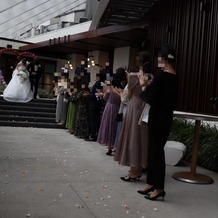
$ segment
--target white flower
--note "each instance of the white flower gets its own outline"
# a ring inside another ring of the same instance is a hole
[[[27,81],[28,77],[27,73],[23,71],[19,71],[17,75],[18,75],[21,83],[23,83],[26,79]]]
[[[168,54],[168,58],[170,59],[174,59],[174,56],[172,54]]]

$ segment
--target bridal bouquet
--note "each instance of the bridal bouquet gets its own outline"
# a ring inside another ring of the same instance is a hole
[[[27,73],[23,71],[19,71],[17,74],[19,77],[20,82],[22,83],[28,79],[28,77]]]

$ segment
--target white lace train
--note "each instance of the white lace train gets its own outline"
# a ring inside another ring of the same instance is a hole
[[[29,75],[28,71],[22,72],[24,71],[22,71],[18,73],[17,69],[15,69],[11,80],[8,85],[5,89],[3,93],[3,98],[8,101],[13,102],[26,102],[30,101],[33,97],[33,93],[32,93],[29,79]]]

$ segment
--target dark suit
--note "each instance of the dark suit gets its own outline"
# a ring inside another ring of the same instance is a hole
[[[101,83],[102,82],[98,81],[93,85],[90,95],[89,102],[89,122],[91,137],[92,138],[96,140],[100,125],[100,118],[101,114],[102,100],[96,98],[95,94],[97,93],[97,89],[102,89]]]
[[[28,69],[30,73],[30,80],[31,86],[31,90],[34,91],[34,99],[35,98],[37,97],[38,91],[38,86],[40,78],[42,74],[42,65],[39,63],[33,63],[33,65],[32,63]],[[34,90],[33,89],[34,86]]]

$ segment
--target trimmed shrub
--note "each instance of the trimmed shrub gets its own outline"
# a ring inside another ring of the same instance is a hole
[[[218,172],[218,130],[215,126],[211,126],[207,124],[202,124],[201,126],[200,137],[200,142],[198,152],[197,166],[198,165],[212,171]],[[194,141],[194,123],[186,120],[175,118],[177,119],[174,119],[172,128],[171,133],[169,137],[169,141],[170,140],[178,141],[184,143],[187,147],[186,153],[185,154],[184,159],[189,162],[191,161],[193,143]]]

